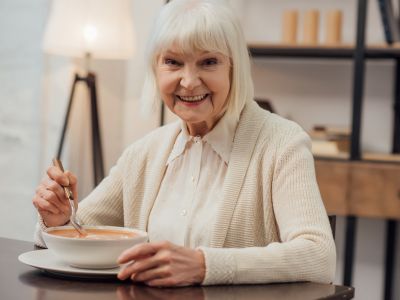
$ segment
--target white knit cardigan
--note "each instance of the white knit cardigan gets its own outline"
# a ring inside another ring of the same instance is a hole
[[[211,244],[198,247],[204,252],[206,267],[204,285],[215,284],[266,283],[273,282],[310,281],[328,283],[333,281],[336,262],[336,250],[329,223],[316,181],[313,157],[310,150],[310,141],[308,135],[296,124],[259,108],[256,102],[247,104],[242,112],[236,132],[222,195],[219,201],[218,217],[212,230]],[[86,224],[124,226],[146,230],[150,213],[166,169],[166,163],[180,129],[180,123],[176,122],[155,130],[126,149],[110,173],[89,196],[79,204],[79,217]]]

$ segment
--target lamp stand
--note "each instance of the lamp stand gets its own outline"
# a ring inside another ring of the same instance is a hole
[[[96,81],[96,77],[94,73],[88,72],[87,76],[81,77],[76,72],[70,94],[68,106],[63,125],[61,137],[59,142],[58,149],[56,157],[60,159],[62,154],[63,146],[65,138],[65,134],[67,129],[72,105],[76,84],[81,81],[85,82],[90,94],[91,119],[92,139],[92,153],[93,161],[94,181],[94,185],[97,186],[104,177],[104,170],[102,152],[101,140],[99,123],[98,108],[97,104]]]

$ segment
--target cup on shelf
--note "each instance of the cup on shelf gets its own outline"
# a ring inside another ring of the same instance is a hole
[[[304,13],[303,28],[303,44],[306,45],[317,45],[318,43],[319,29],[319,12],[320,11],[312,9],[314,10],[309,10]]]
[[[282,21],[282,43],[284,44],[293,45],[297,44],[297,38],[298,16],[298,11],[296,10],[286,10],[283,12]]]
[[[334,9],[336,10],[331,10],[327,12],[326,16],[325,29],[325,44],[328,45],[337,45],[342,43],[342,11],[338,9]]]

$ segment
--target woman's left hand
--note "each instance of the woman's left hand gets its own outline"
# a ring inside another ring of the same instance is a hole
[[[164,242],[146,243],[136,245],[123,252],[118,259],[118,263],[122,264],[127,263],[118,274],[118,278],[122,280],[129,278],[133,281],[143,282],[150,286],[185,286],[200,283],[203,281],[205,274],[205,265],[204,256],[201,250],[197,250],[175,245],[169,242],[165,241]]]

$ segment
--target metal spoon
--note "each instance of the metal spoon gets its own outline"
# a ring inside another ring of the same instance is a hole
[[[78,232],[80,236],[87,236],[87,232],[86,231],[79,222],[76,217],[76,212],[74,200],[72,191],[70,187],[71,186],[63,186],[64,191],[65,195],[69,201],[70,206],[71,208],[71,212],[70,221],[72,225]],[[59,168],[64,173],[64,169],[62,164],[60,160],[56,158],[53,159],[53,164],[54,166]]]

